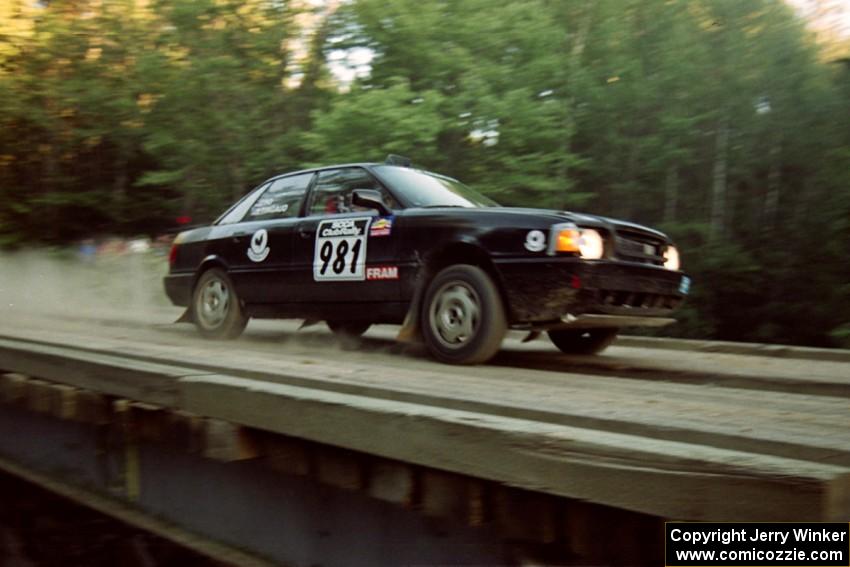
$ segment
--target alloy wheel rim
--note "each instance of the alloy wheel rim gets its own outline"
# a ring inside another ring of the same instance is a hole
[[[434,335],[443,346],[452,349],[459,349],[469,343],[476,335],[481,320],[481,304],[479,296],[467,283],[454,281],[443,285],[435,295],[429,310],[429,324]]]
[[[226,318],[230,304],[230,293],[225,283],[221,280],[217,278],[208,282],[203,288],[199,297],[198,306],[198,314],[200,322],[205,328],[212,329],[219,327]]]

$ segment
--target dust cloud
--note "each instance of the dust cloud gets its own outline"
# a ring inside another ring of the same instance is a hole
[[[0,318],[9,319],[30,315],[45,317],[102,320],[117,319],[125,322],[166,323],[174,321],[181,312],[180,308],[171,306],[162,288],[162,277],[167,273],[167,256],[161,251],[84,254],[74,250],[27,250],[0,254]]]
[[[110,251],[84,254],[77,250],[34,250],[0,253],[0,334],[18,336],[21,332],[43,334],[69,333],[79,337],[123,337],[150,344],[169,344],[221,350],[230,342],[202,340],[191,324],[174,324],[185,309],[171,305],[161,282],[168,269],[168,248],[142,252]],[[312,356],[318,353],[357,351],[372,353],[398,352],[402,347],[395,342],[396,326],[373,326],[362,341],[333,338],[323,322],[302,328],[302,321],[252,320],[245,334],[236,342],[243,348],[274,348],[281,354]]]

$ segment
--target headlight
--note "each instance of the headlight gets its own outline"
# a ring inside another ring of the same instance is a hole
[[[579,244],[581,235],[577,227],[571,223],[562,223],[557,225],[552,225],[548,254],[553,255],[557,252],[580,252],[580,246]]]
[[[667,247],[664,253],[664,267],[670,270],[677,271],[680,267],[680,258],[677,249],[671,245]]]
[[[603,257],[604,251],[604,242],[602,237],[598,231],[591,229],[582,229],[580,234],[579,245],[581,257],[587,259],[599,259]]]
[[[550,231],[549,256],[559,252],[565,252],[578,253],[583,259],[600,259],[604,254],[604,240],[598,231],[591,229],[579,229],[574,223],[560,223],[551,227]]]

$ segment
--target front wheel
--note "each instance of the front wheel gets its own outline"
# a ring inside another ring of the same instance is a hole
[[[507,329],[507,323],[503,303],[499,292],[490,276],[479,267],[462,264],[448,267],[437,274],[429,286],[423,303],[421,321],[423,338],[433,356],[443,362],[459,364],[473,364],[485,362],[498,351]]]
[[[237,337],[241,334],[248,322],[248,317],[244,314],[241,304],[231,280],[223,269],[213,268],[204,272],[199,279],[194,289],[192,305],[195,325],[201,334],[207,338],[222,339],[232,339]]]
[[[600,352],[609,346],[615,339],[618,333],[619,329],[615,328],[606,328],[602,329],[568,329],[552,330],[548,331],[549,338],[563,353],[572,354],[595,354]]]

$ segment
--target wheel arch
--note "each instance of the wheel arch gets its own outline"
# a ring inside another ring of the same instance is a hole
[[[430,252],[423,258],[422,266],[417,275],[411,302],[403,324],[396,339],[402,342],[408,342],[421,339],[419,326],[420,318],[420,313],[426,290],[436,275],[443,269],[449,266],[459,264],[467,264],[477,266],[486,272],[492,279],[501,299],[506,314],[510,320],[511,309],[501,276],[486,249],[477,242],[468,240],[460,240],[450,242]]]
[[[195,273],[192,283],[192,289],[193,291],[201,276],[207,271],[214,268],[219,268],[228,273],[228,265],[220,256],[214,255],[209,255],[202,260]]]
[[[494,282],[505,307],[506,313],[511,312],[501,275],[498,271],[489,254],[478,242],[463,240],[449,243],[431,252],[424,260],[424,268],[419,283],[423,293],[432,280],[441,270],[452,265],[461,264],[467,264],[477,266],[486,272]]]
[[[194,321],[194,295],[197,284],[203,274],[213,268],[220,268],[227,272],[227,264],[219,256],[213,255],[209,255],[202,260],[195,272],[192,279],[189,294],[189,304],[186,309],[177,322],[190,322]]]

